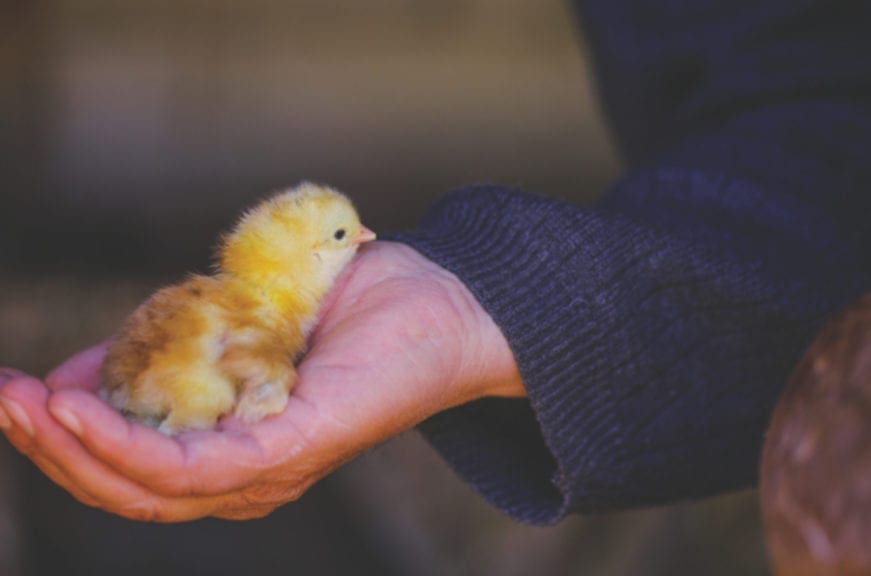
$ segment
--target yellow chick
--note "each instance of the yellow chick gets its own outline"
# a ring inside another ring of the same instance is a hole
[[[296,378],[294,363],[304,350],[307,336],[314,326],[320,304],[343,268],[350,262],[360,244],[375,239],[375,234],[361,224],[352,203],[338,191],[306,182],[264,201],[243,216],[233,231],[223,239],[218,252],[218,270],[213,276],[193,275],[183,283],[160,289],[131,314],[108,353],[103,366],[101,396],[126,415],[171,435],[187,430],[212,428],[223,415],[231,413],[249,423],[283,411]]]

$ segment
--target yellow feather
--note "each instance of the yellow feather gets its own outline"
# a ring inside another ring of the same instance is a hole
[[[233,231],[224,238],[218,251],[218,270],[214,276],[192,276],[183,283],[159,290],[127,318],[103,365],[103,397],[125,414],[168,433],[213,427],[219,418],[231,412],[249,423],[283,410],[295,379],[294,360],[303,352],[308,331],[314,323],[320,304],[343,267],[351,260],[359,244],[375,237],[361,225],[355,209],[346,197],[327,187],[306,183],[267,199],[243,215]]]

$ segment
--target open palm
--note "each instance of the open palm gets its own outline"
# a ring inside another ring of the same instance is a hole
[[[251,426],[226,418],[217,430],[186,433],[174,439],[126,420],[96,397],[105,344],[80,353],[55,370],[43,382],[12,370],[0,370],[0,404],[8,418],[3,431],[13,444],[80,501],[132,519],[173,522],[211,516],[239,519],[259,517],[300,496],[308,487],[354,456],[444,409],[487,395],[518,396],[524,392],[514,359],[501,332],[458,279],[406,246],[378,241],[361,252],[330,298],[305,358],[298,368],[299,379],[284,413]]]

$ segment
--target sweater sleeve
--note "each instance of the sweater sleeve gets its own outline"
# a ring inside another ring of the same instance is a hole
[[[783,8],[788,3],[746,3],[748,10],[717,37],[700,28],[732,2],[606,2],[584,3],[585,24],[599,55],[605,96],[625,88],[654,96],[656,121],[632,116],[633,107],[618,98],[610,108],[631,168],[594,208],[577,206],[497,186],[476,186],[451,193],[433,207],[420,229],[397,237],[455,274],[467,285],[504,332],[519,365],[529,400],[483,399],[440,414],[423,424],[420,429],[454,468],[491,502],[516,518],[535,523],[556,522],[567,513],[660,503],[752,484],[767,416],[788,373],[826,316],[869,287],[869,230],[871,226],[871,118],[865,72],[842,70],[833,81],[830,74],[784,75],[782,85],[751,70],[730,80],[724,69],[736,64],[723,56],[730,45],[750,37],[767,50],[778,40],[794,42],[820,62],[840,57],[842,42],[801,35],[819,15],[814,2],[788,2],[803,9],[779,28],[769,7]],[[666,43],[674,41],[699,58],[688,77],[671,78],[665,85],[655,70],[672,69],[668,59],[680,51]],[[625,79],[633,51],[650,59],[645,77]],[[666,13],[656,15],[657,36],[633,29],[655,5]],[[668,97],[662,86],[685,86]]]

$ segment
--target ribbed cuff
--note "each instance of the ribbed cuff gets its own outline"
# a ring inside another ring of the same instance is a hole
[[[452,192],[432,209],[419,231],[392,236],[459,276],[502,330],[514,353],[529,396],[529,401],[490,399],[474,402],[435,416],[419,428],[435,447],[489,502],[516,518],[533,523],[554,523],[573,508],[591,509],[610,506],[621,442],[612,399],[608,391],[603,354],[598,349],[594,306],[588,290],[560,268],[577,270],[578,261],[597,262],[596,221],[576,207],[493,186],[480,186]],[[561,229],[553,223],[566,220],[569,209],[572,229],[562,239],[553,237]],[[588,283],[593,287],[608,276],[588,265]],[[552,246],[561,246],[558,254],[553,253]]]

